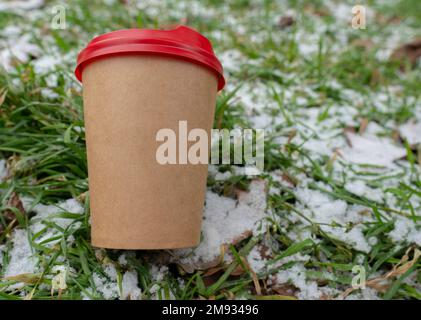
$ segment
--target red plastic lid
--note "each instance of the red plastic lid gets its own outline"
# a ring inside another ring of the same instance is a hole
[[[221,90],[225,84],[225,80],[223,74],[223,68],[213,51],[212,46],[209,40],[198,32],[191,28],[184,26],[179,26],[172,30],[131,29],[121,30],[115,31],[95,37],[78,55],[75,73],[77,79],[82,82],[82,73],[85,66],[97,58],[111,55],[129,53],[152,53],[168,55],[191,61],[209,68],[216,72],[218,79],[218,90]]]

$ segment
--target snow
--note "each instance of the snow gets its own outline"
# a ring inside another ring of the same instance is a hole
[[[31,231],[35,234],[45,229],[44,221],[52,221],[62,228],[65,229],[69,227],[76,229],[80,228],[81,222],[70,219],[58,217],[57,215],[61,213],[66,212],[77,214],[82,214],[84,211],[80,203],[75,199],[69,199],[56,205],[51,205],[37,204],[31,210],[37,214],[31,218],[30,225]],[[52,228],[48,228],[34,240],[36,243],[40,243],[45,240],[61,234],[61,231]],[[26,211],[30,208],[30,201],[23,201],[24,207]],[[44,245],[51,246],[60,241],[60,239],[48,242],[48,243]]]
[[[295,194],[300,203],[297,207],[304,214],[314,222],[321,224],[320,228],[324,231],[339,239],[358,250],[364,252],[369,252],[371,247],[363,234],[364,227],[360,224],[356,224],[350,230],[346,230],[345,225],[350,222],[354,223],[364,218],[356,212],[354,207],[349,207],[345,201],[341,200],[334,200],[328,195],[317,190],[312,190],[307,188],[299,187],[295,190]],[[339,224],[339,226],[333,226],[334,223]],[[302,223],[307,223],[305,219]]]
[[[7,165],[6,160],[0,159],[0,182],[5,178],[7,177],[8,173],[6,163]]]
[[[405,156],[407,151],[402,147],[397,146],[388,139],[375,137],[370,135],[366,136],[362,136],[357,134],[348,132],[346,135],[351,145],[340,152],[345,160],[357,164],[364,164],[389,167],[393,165],[393,162]]]
[[[28,62],[31,56],[36,56],[40,54],[40,48],[36,45],[31,42],[31,37],[27,34],[14,38],[10,38],[7,42],[0,41],[0,48],[5,48],[0,51],[0,62],[7,71],[11,71],[13,68],[13,62],[15,58],[22,62]]]
[[[128,264],[128,260],[126,260],[130,257],[134,257],[135,255],[136,254],[132,251],[127,251],[120,255],[118,259],[118,262],[120,266],[126,266]]]
[[[350,192],[356,195],[361,196],[373,201],[380,203],[383,201],[383,191],[380,189],[376,189],[370,188],[364,181],[358,180],[354,180],[356,181],[350,181],[345,184],[344,188]]]
[[[216,173],[214,178],[215,178],[216,181],[224,181],[229,179],[232,175],[233,174],[229,171],[225,171],[224,173],[218,172]]]
[[[38,264],[39,260],[28,239],[38,232],[42,231],[40,235],[32,241],[38,244],[55,236],[61,234],[61,231],[46,226],[44,222],[48,220],[53,221],[59,226],[65,229],[71,225],[77,229],[81,223],[74,223],[72,219],[66,219],[55,216],[61,212],[69,212],[82,214],[84,208],[74,199],[69,199],[57,205],[49,205],[37,204],[31,210],[37,214],[29,221],[29,229],[23,229],[17,228],[12,231],[11,238],[12,248],[8,253],[10,257],[9,263],[5,268],[4,277],[12,277],[24,274],[32,274],[43,271]],[[66,282],[62,279],[66,274],[62,272],[52,279],[57,279],[55,288],[63,287]],[[26,212],[31,208],[31,199],[27,198],[22,198],[22,203]],[[61,239],[57,240],[42,244],[50,248]],[[9,288],[18,288],[24,284],[18,283]],[[60,271],[54,265],[53,272]],[[59,256],[56,260],[58,262],[61,260]]]
[[[138,282],[137,273],[134,271],[128,271],[126,272],[125,272],[122,278],[122,293],[120,299],[127,300],[139,300],[141,295],[141,291],[138,287]]]
[[[250,192],[239,196],[238,203],[233,199],[221,196],[209,191],[207,192],[202,229],[202,242],[192,251],[188,249],[174,250],[176,254],[180,256],[181,263],[187,265],[192,265],[197,267],[204,266],[215,261],[221,254],[222,246],[232,243],[253,232],[257,234],[256,225],[265,215],[264,209],[266,205],[266,194],[260,181],[253,181],[250,186]]]
[[[53,71],[55,66],[56,66],[60,63],[60,59],[56,57],[49,55],[44,55],[38,59],[34,60],[32,63],[34,67],[34,71],[37,73],[44,74],[50,71]]]
[[[40,7],[44,4],[44,0],[14,0],[10,1],[0,1],[0,12],[3,11],[14,11],[12,12],[23,10],[29,10],[36,9]]]
[[[224,51],[223,53],[218,55],[218,58],[223,66],[225,70],[233,72],[238,71],[243,64],[245,59],[243,55],[239,50],[232,49],[230,50]]]
[[[56,99],[60,96],[58,94],[49,88],[44,88],[42,89],[41,90],[41,94],[44,98],[51,99]]]
[[[369,288],[365,288],[351,294],[347,297],[346,298],[345,300],[380,300],[380,296],[379,298],[378,293],[375,289]]]
[[[164,265],[159,265],[153,264],[150,269],[150,273],[152,277],[153,281],[159,282],[163,281],[166,276],[168,273],[168,267]]]
[[[306,270],[303,264],[297,264],[286,270],[279,271],[274,275],[274,279],[275,283],[281,284],[286,283],[290,283],[300,290],[298,294],[298,298],[304,300],[315,299],[319,299],[323,293],[319,289],[317,284],[315,281],[307,280],[306,277]]]
[[[262,247],[258,245],[255,245],[252,249],[247,256],[247,261],[252,270],[256,273],[258,273],[264,271],[266,267],[267,259],[263,258],[261,253]]]
[[[399,129],[401,135],[403,139],[404,139],[411,145],[421,144],[421,122],[407,122],[406,124],[402,125]]]
[[[417,244],[415,245],[421,246],[421,225],[416,225],[413,221],[408,218],[400,216],[397,216],[394,225],[394,229],[389,233],[389,237],[395,242],[400,243]]]
[[[21,34],[22,33],[22,29],[20,27],[13,25],[8,25],[0,31],[0,35],[7,38],[15,38]]]
[[[315,218],[316,222],[321,223],[330,223],[336,219],[344,216],[346,212],[347,207],[347,203],[342,200],[333,200],[327,195],[319,191],[300,187],[296,189],[295,194],[298,200],[310,209],[310,214],[312,218]]]
[[[28,239],[28,234],[26,230],[22,229],[15,229],[12,234],[12,242],[13,246],[11,251],[9,253],[10,259],[9,263],[6,268],[4,273],[4,277],[12,277],[23,274],[32,274],[36,273],[37,269],[38,258],[33,251]]]
[[[165,265],[152,264],[150,268],[150,273],[152,280],[153,285],[148,290],[150,295],[153,300],[157,300],[161,298],[166,299],[166,293],[164,290],[163,285],[162,283],[169,274],[169,270],[167,266]],[[174,295],[170,290],[168,299],[175,299]]]
[[[92,278],[96,289],[106,300],[115,299],[119,297],[119,291],[117,281],[117,272],[113,264],[109,263],[104,266],[104,271],[107,275],[105,276],[94,271]]]

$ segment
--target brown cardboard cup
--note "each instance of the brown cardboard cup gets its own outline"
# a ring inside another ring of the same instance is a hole
[[[83,69],[83,91],[89,178],[92,237],[92,244],[97,247],[124,249],[157,249],[190,247],[199,244],[208,166],[204,164],[190,164],[162,165],[156,161],[156,151],[161,142],[156,142],[156,133],[163,128],[169,128],[178,133],[179,120],[186,120],[189,128],[201,128],[207,130],[209,137],[213,122],[218,79],[210,69],[185,60],[162,55],[130,54],[126,55],[110,56],[95,60]]]

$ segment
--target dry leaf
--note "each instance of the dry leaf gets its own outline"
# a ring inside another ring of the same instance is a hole
[[[272,290],[280,295],[285,296],[287,296],[296,297],[297,291],[297,290],[293,285],[287,284],[286,283],[284,284],[277,285],[272,288]]]
[[[7,206],[11,208],[16,208],[23,216],[25,212],[22,202],[19,197],[17,193],[13,192],[10,197],[7,203]],[[16,217],[15,212],[9,209],[5,209],[1,214],[2,214],[5,221],[9,226],[10,229],[16,226]],[[0,235],[5,230],[4,226],[0,223]]]
[[[231,276],[240,276],[244,274],[246,272],[241,265],[239,265],[231,272]]]
[[[260,285],[259,280],[256,274],[250,266],[247,260],[243,257],[242,258],[243,262],[248,269],[249,272],[252,278],[255,289],[257,295],[261,296],[262,294],[261,288]]]
[[[284,29],[289,27],[295,24],[295,19],[291,16],[283,16],[279,19],[278,26],[280,29]]]
[[[21,274],[13,276],[5,277],[3,279],[11,281],[21,282],[27,284],[36,284],[40,280],[39,276],[32,274]]]
[[[368,126],[369,122],[370,121],[366,118],[362,118],[360,124],[359,133],[360,135],[364,134]]]
[[[355,46],[367,50],[372,48],[374,44],[372,40],[370,39],[357,39],[352,42],[352,44]]]
[[[407,62],[409,62],[413,68],[414,67],[415,67],[418,59],[421,57],[421,39],[417,39],[413,41],[402,45],[396,49],[395,50],[392,54],[390,58],[391,61],[395,61],[400,63],[400,69],[403,71]]]
[[[282,180],[288,183],[292,187],[296,187],[298,183],[298,181],[295,177],[291,176],[288,172],[284,171],[281,175]]]
[[[1,107],[5,100],[7,92],[7,89],[5,88],[1,89],[0,90],[0,107]]]
[[[216,266],[218,267],[213,267],[207,270],[206,271],[203,275],[204,277],[208,277],[213,275],[225,269],[221,266]]]
[[[380,292],[386,292],[390,285],[383,283],[387,280],[390,280],[394,278],[398,277],[408,271],[418,260],[421,255],[421,251],[414,247],[410,247],[406,252],[399,262],[392,268],[392,270],[382,276],[369,280],[365,284],[366,286],[374,289]],[[341,294],[341,298],[345,298],[357,288],[351,287]],[[412,260],[409,260],[409,254],[412,250],[414,251]]]

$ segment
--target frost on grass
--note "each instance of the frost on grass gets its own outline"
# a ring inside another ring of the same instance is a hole
[[[320,224],[321,229],[334,237],[350,245],[357,250],[368,253],[371,247],[365,238],[363,233],[364,227],[361,223],[368,220],[364,215],[365,211],[361,208],[350,206],[343,200],[334,200],[328,195],[317,190],[312,190],[307,188],[297,187],[295,194],[299,202],[297,208],[308,218],[314,223]],[[356,224],[350,229],[346,227],[348,223]],[[300,218],[303,224],[309,223],[305,220]]]
[[[165,279],[169,274],[169,268],[165,265],[151,264],[150,270],[152,285],[148,291],[152,300],[160,300],[167,299],[171,300],[175,298],[174,294],[170,291],[166,293],[165,286]]]
[[[4,277],[14,277],[26,274],[34,274],[42,272],[42,268],[39,264],[39,258],[29,239],[31,238],[34,243],[50,248],[55,244],[61,240],[54,237],[58,236],[64,236],[61,228],[66,229],[72,227],[76,229],[80,227],[80,222],[73,223],[73,219],[66,219],[59,216],[61,213],[68,212],[79,214],[83,213],[83,207],[74,199],[70,199],[56,205],[48,205],[38,204],[33,207],[31,211],[37,213],[29,222],[29,227],[25,229],[16,228],[11,235],[11,240],[12,248],[8,253],[10,260],[6,267],[5,265]],[[31,199],[22,199],[26,211],[31,208]],[[55,223],[59,228],[52,227],[49,223]],[[71,241],[73,237],[69,236],[66,240]],[[10,288],[23,285],[19,283]],[[34,239],[34,234],[38,235]],[[56,261],[61,261],[58,257]]]
[[[218,195],[210,191],[207,191],[202,228],[202,239],[198,247],[193,250],[188,249],[174,250],[179,262],[186,270],[191,271],[195,269],[206,269],[213,265],[217,264],[219,258],[223,252],[224,246],[236,242],[249,236],[257,231],[258,222],[265,216],[266,198],[265,184],[261,181],[253,181],[250,186],[250,191],[239,195],[238,204],[236,200]]]
[[[117,273],[116,269],[114,265],[108,262],[103,268],[104,274],[99,273],[95,271],[92,277],[95,287],[96,291],[104,298],[108,300],[115,299],[119,297],[119,290],[117,282]]]
[[[100,297],[108,300],[112,299],[131,300],[139,300],[141,297],[141,290],[138,286],[138,282],[137,273],[134,271],[127,271],[122,275],[121,282],[121,292],[120,289],[117,272],[115,264],[110,263],[105,263],[102,267],[103,273],[94,272],[92,277],[95,287],[95,291],[100,294]],[[90,289],[87,291],[92,295],[94,290]]]
[[[272,281],[278,284],[290,283],[300,290],[297,298],[304,299],[319,299],[323,293],[319,289],[316,281],[307,280],[305,267],[301,264],[297,264],[286,270],[281,271],[275,274]]]
[[[10,37],[6,40],[0,40],[0,62],[4,68],[8,71],[13,71],[13,64],[15,60],[22,62],[27,62],[31,56],[38,56],[41,51],[39,47],[31,42],[31,37],[26,34],[24,35],[17,35]]]
[[[37,214],[30,220],[30,229],[34,234],[38,234],[38,236],[34,241],[37,243],[41,243],[47,241],[46,245],[51,246],[60,241],[60,239],[51,241],[47,240],[59,235],[62,235],[62,231],[57,228],[46,228],[46,222],[53,222],[65,230],[69,228],[75,230],[79,228],[81,224],[79,221],[75,221],[71,218],[64,218],[60,215],[64,213],[83,214],[83,208],[77,200],[73,199],[69,199],[56,205],[49,205],[37,204],[31,210]],[[30,203],[24,201],[25,210],[30,209]],[[72,240],[72,237],[66,240]]]
[[[268,261],[266,257],[269,256],[269,249],[264,247],[260,245],[255,245],[250,251],[248,255],[247,256],[247,261],[250,267],[255,273],[259,273],[265,270],[267,266],[267,261]]]
[[[5,277],[13,277],[24,274],[33,274],[37,272],[38,257],[36,256],[28,239],[29,236],[26,230],[22,229],[15,229],[13,232],[11,241],[13,246],[11,251],[8,253],[10,260],[7,266],[3,275]]]
[[[36,9],[40,7],[44,4],[44,0],[14,0],[10,1],[0,1],[0,12],[5,11],[15,12],[19,12]]]

